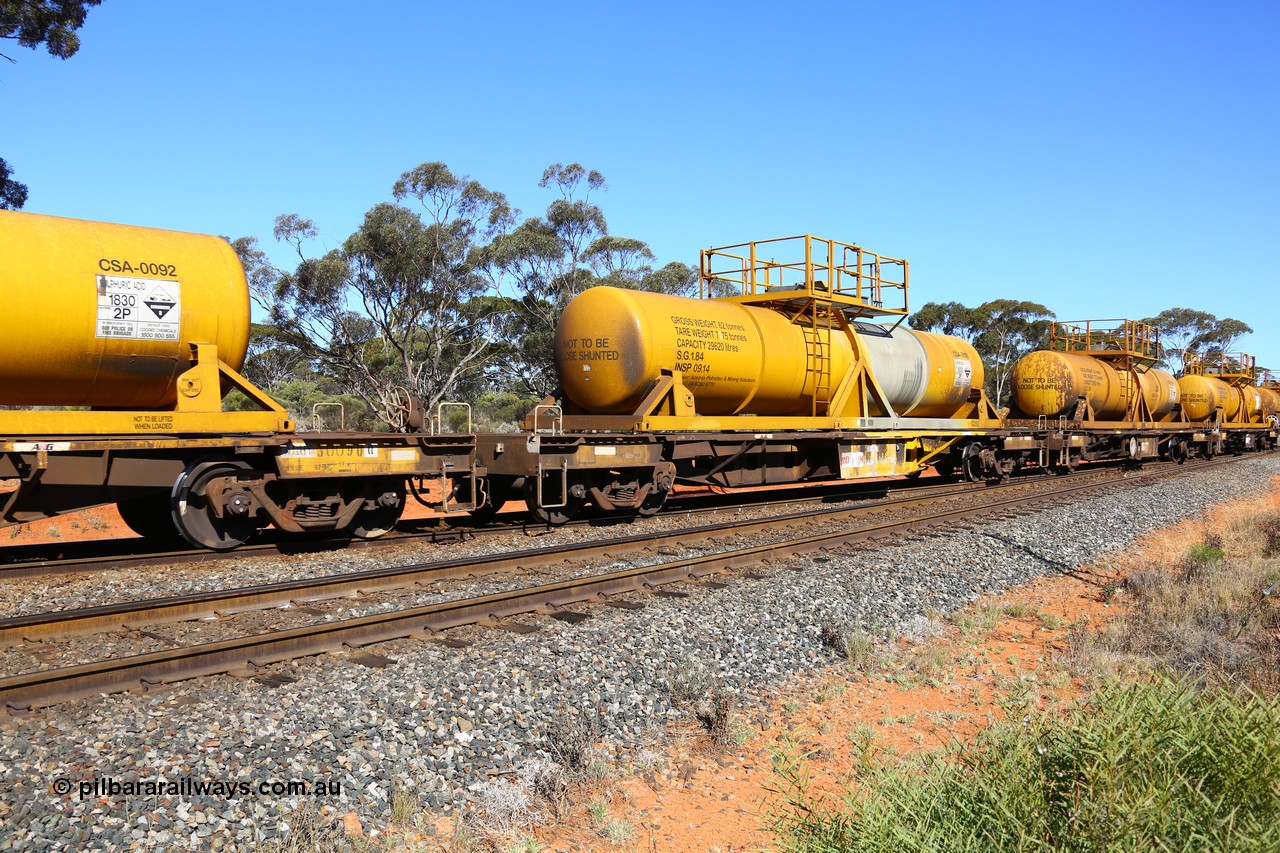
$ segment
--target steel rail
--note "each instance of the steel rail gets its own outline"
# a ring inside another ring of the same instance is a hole
[[[279,541],[251,543],[230,551],[219,552],[189,548],[136,553],[137,546],[147,547],[146,539],[84,540],[44,545],[0,546],[0,581],[107,570],[191,563],[210,563],[261,555],[277,556],[340,550],[357,550],[420,542],[450,542],[514,532],[538,532],[550,529],[544,524],[496,521],[484,527],[471,527],[461,515],[402,519],[399,528],[387,536],[374,539],[359,539],[348,537],[284,538]],[[929,482],[893,480],[858,485],[819,483],[796,487],[728,493],[698,493],[673,497],[661,516],[712,514],[743,506],[764,507],[787,504],[800,504],[841,499],[856,500],[869,496],[908,492],[915,493],[946,488]],[[574,519],[560,528],[627,523],[635,518],[631,514],[617,514]],[[58,557],[49,558],[38,556],[44,552],[58,552]]]
[[[792,557],[901,532],[923,530],[943,522],[984,517],[1000,511],[1025,509],[1121,485],[1134,485],[1170,473],[1164,470],[1100,482],[1067,486],[1036,495],[1003,498],[977,506],[942,510],[933,514],[811,535],[795,539],[489,595],[461,599],[283,631],[14,676],[0,679],[0,700],[12,713],[101,693],[152,687],[176,681],[218,673],[248,674],[276,662],[409,637],[421,637],[469,624],[495,624],[506,618],[533,612],[554,612],[574,604],[653,589],[658,586],[702,578],[773,559]]]
[[[744,535],[772,528],[822,520],[834,520],[973,493],[988,493],[992,487],[970,484],[909,496],[850,507],[819,509],[757,519],[731,521],[661,533],[645,533],[599,541],[543,547],[498,554],[396,566],[224,590],[0,618],[0,648],[31,641],[222,616],[242,612],[394,590],[450,578],[532,568],[570,560],[589,559],[703,541],[728,534]],[[1030,480],[996,487],[1030,486]]]

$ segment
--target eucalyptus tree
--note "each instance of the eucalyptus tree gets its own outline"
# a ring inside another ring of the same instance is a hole
[[[84,23],[90,6],[98,6],[101,0],[0,0],[0,39],[13,40],[23,47],[34,49],[43,44],[50,55],[64,60],[75,54],[81,45],[77,31]],[[10,57],[0,52],[0,58],[15,61]]]
[[[976,311],[958,302],[939,303],[928,302],[908,318],[908,325],[914,329],[963,338],[971,344],[982,328],[981,320]]]
[[[28,186],[12,178],[12,171],[4,159],[0,157],[0,210],[20,210],[24,205],[28,196]]]
[[[1184,353],[1191,351],[1203,351],[1230,352],[1240,337],[1253,331],[1246,323],[1232,318],[1218,319],[1215,315],[1194,309],[1174,307],[1141,321],[1156,327],[1160,333],[1160,345],[1161,365],[1167,370],[1176,373],[1182,370]]]
[[[1010,375],[1017,360],[1033,350],[1046,347],[1054,314],[1046,307],[1038,303],[1007,299],[996,299],[971,308],[957,302],[927,303],[907,320],[911,328],[959,337],[971,343],[983,359],[988,393],[996,407],[1002,405],[1007,395]]]
[[[1013,367],[1020,358],[1034,350],[1047,348],[1054,314],[1043,305],[1029,301],[998,299],[981,304],[975,311],[975,324],[979,330],[971,342],[984,360],[987,372],[986,385],[994,405],[999,408],[1005,404]]]
[[[492,243],[487,263],[504,290],[511,292],[516,316],[508,329],[518,354],[514,366],[521,389],[538,397],[552,393],[556,385],[553,352],[555,326],[568,303],[587,288],[602,284],[680,294],[697,293],[697,273],[685,264],[671,263],[655,271],[653,251],[643,241],[611,235],[602,209],[590,199],[595,192],[608,190],[603,174],[577,164],[554,163],[545,170],[538,186],[555,190],[559,196],[550,203],[543,216],[528,218]]]
[[[614,286],[682,296],[697,296],[699,291],[697,269],[679,262],[671,262],[656,271],[652,265],[655,255],[646,243],[636,239],[604,235],[593,241],[584,254],[584,260],[596,276],[593,284]]]
[[[346,390],[366,401],[379,419],[395,426],[402,423],[407,393],[431,410],[483,369],[491,344],[495,302],[487,299],[492,283],[490,242],[510,227],[513,215],[505,197],[464,176],[456,176],[442,163],[425,163],[401,175],[393,187],[394,203],[379,203],[368,211],[358,229],[338,247],[317,258],[307,257],[303,247],[318,235],[312,221],[290,214],[276,219],[275,238],[294,246],[300,260],[295,270],[278,276],[271,297],[271,321],[278,339],[296,348],[319,372],[338,378]]]

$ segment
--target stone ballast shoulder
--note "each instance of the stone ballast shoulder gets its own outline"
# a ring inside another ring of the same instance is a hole
[[[314,798],[315,805],[358,814],[367,827],[389,821],[393,788],[403,789],[424,809],[447,813],[473,803],[494,770],[510,770],[538,755],[544,733],[572,718],[597,719],[602,736],[622,750],[643,747],[661,724],[682,714],[667,700],[665,683],[676,672],[737,690],[747,702],[781,678],[832,662],[819,637],[824,620],[902,629],[927,610],[948,612],[1007,586],[1072,569],[1160,527],[1178,522],[1215,504],[1264,490],[1280,471],[1280,455],[1244,459],[1206,475],[1173,478],[986,523],[918,536],[897,544],[855,548],[794,562],[808,571],[766,570],[762,579],[729,579],[726,589],[690,588],[693,599],[648,597],[642,610],[593,607],[594,618],[575,625],[543,618],[532,635],[466,628],[463,649],[429,641],[398,641],[369,649],[395,661],[383,668],[365,667],[336,656],[300,660],[273,668],[298,680],[276,688],[226,676],[186,682],[157,694],[123,694],[84,700],[0,723],[0,850],[125,849],[134,846],[240,850],[286,835],[289,817],[305,798],[261,795],[80,798],[51,791],[53,780],[110,777],[118,779],[338,780],[342,795]]]

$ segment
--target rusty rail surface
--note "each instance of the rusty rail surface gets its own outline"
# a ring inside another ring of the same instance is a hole
[[[564,561],[604,557],[711,539],[725,534],[742,535],[778,527],[819,520],[834,520],[976,492],[988,492],[992,487],[970,484],[953,484],[927,493],[851,507],[820,509],[750,520],[738,520],[662,533],[646,533],[599,541],[536,548],[498,554],[396,566],[231,589],[0,618],[0,649],[24,642],[223,616],[243,612],[388,591],[463,576],[536,568]],[[1028,486],[1030,480],[1003,486]]]
[[[483,527],[472,527],[466,517],[439,517],[401,519],[396,530],[384,537],[366,540],[347,537],[283,538],[279,541],[250,543],[234,550],[218,552],[191,548],[160,550],[143,539],[87,540],[37,545],[0,546],[0,581],[95,571],[192,563],[207,564],[260,555],[274,556],[386,547],[413,542],[452,542],[512,532],[538,532],[548,530],[547,525],[524,520],[506,523],[500,520]],[[818,502],[843,498],[853,500],[868,496],[905,492],[919,493],[944,487],[929,482],[896,480],[857,484],[847,482],[809,484],[792,488],[737,491],[730,493],[697,493],[673,496],[662,516],[711,514],[735,507]],[[635,516],[604,514],[570,520],[563,528],[631,522]],[[58,554],[49,558],[41,554]]]
[[[979,518],[1002,512],[1021,510],[1120,485],[1134,485],[1181,470],[1188,471],[1233,461],[1225,459],[1180,468],[1173,466],[1087,484],[1071,484],[1030,496],[1000,497],[977,506],[941,510],[909,518],[810,535],[795,539],[472,598],[467,598],[265,634],[27,674],[0,679],[0,700],[12,713],[106,692],[147,688],[209,674],[248,673],[280,661],[409,637],[422,637],[468,624],[490,624],[521,614],[558,611],[568,605],[650,590],[662,585],[702,578],[774,559],[792,557],[857,542],[930,528],[940,523]],[[947,502],[946,496],[914,501],[919,503]],[[855,512],[844,510],[829,514],[830,519]],[[1000,490],[976,490],[989,495]],[[784,519],[769,519],[774,526]],[[886,506],[880,503],[863,511]],[[687,533],[675,534],[687,541]]]

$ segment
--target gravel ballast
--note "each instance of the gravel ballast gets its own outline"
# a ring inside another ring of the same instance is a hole
[[[667,695],[672,682],[732,688],[748,702],[781,678],[828,664],[833,659],[819,637],[823,623],[875,625],[902,631],[926,611],[951,612],[985,593],[1085,564],[1149,531],[1197,514],[1214,504],[1266,489],[1280,472],[1280,456],[1271,455],[989,522],[918,536],[897,544],[852,548],[756,569],[756,578],[730,577],[723,588],[681,584],[688,597],[644,596],[643,609],[585,606],[593,617],[576,624],[537,616],[519,620],[539,629],[531,634],[469,627],[435,641],[408,640],[271,667],[266,674],[296,679],[273,687],[254,679],[207,677],[148,694],[121,694],[74,702],[22,718],[0,718],[0,850],[166,848],[241,849],[289,836],[291,816],[305,803],[337,816],[354,811],[367,828],[388,822],[396,794],[417,809],[446,814],[475,803],[493,778],[541,755],[548,733],[591,722],[619,750],[642,748],[664,722],[681,716]],[[288,791],[289,782],[307,784],[306,794]]]

